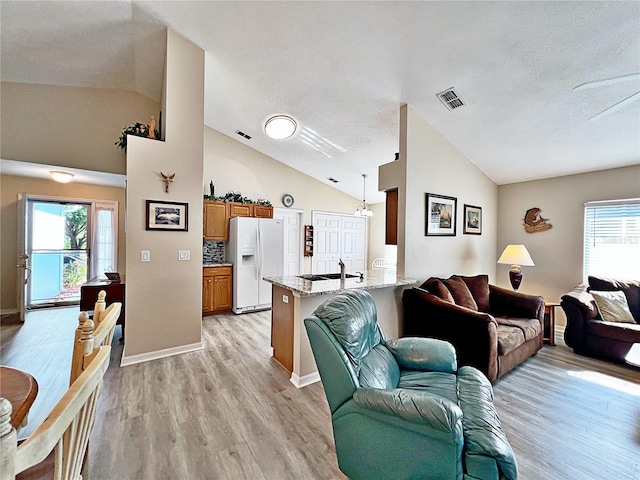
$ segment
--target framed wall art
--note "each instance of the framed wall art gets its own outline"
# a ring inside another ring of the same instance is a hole
[[[482,234],[482,208],[477,206],[470,205],[464,204],[463,234],[475,234],[479,235]]]
[[[188,203],[146,200],[146,230],[183,231],[188,231]]]
[[[456,222],[457,202],[457,198],[427,193],[426,192],[425,225],[425,236],[456,236]]]

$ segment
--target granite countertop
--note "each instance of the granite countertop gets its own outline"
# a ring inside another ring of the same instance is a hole
[[[344,290],[355,289],[364,289],[364,290],[416,284],[417,280],[397,276],[396,270],[386,269],[378,269],[374,270],[369,270],[364,272],[364,277],[361,281],[359,276],[352,278],[346,278],[343,283],[340,279],[322,280],[313,281],[304,279],[297,276],[288,276],[266,277],[264,280],[282,288],[290,290],[302,297],[336,293]]]
[[[203,263],[203,268],[206,267],[222,267],[226,266],[229,267],[233,266],[233,264],[228,262],[224,262],[220,263]]]

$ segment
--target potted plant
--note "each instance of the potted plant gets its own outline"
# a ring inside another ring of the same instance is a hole
[[[120,137],[114,144],[119,148],[120,148],[126,152],[127,146],[127,135],[133,135],[146,138],[160,139],[160,133],[155,127],[155,122],[154,117],[151,117],[151,123],[153,126],[153,130],[151,129],[150,125],[146,125],[139,122],[137,122],[133,125],[125,126]],[[152,136],[149,131],[153,131],[153,134]]]

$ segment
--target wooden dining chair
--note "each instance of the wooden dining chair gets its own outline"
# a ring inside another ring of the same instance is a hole
[[[120,314],[122,306],[120,302],[115,302],[105,309],[103,306],[105,298],[104,291],[100,291],[94,312],[94,318],[92,321],[86,312],[80,312],[78,319],[78,326],[75,332],[70,375],[70,385],[76,379],[90,361],[90,354],[98,346],[110,346],[113,338],[117,320]]]
[[[78,326],[75,332],[70,375],[70,386],[92,361],[99,346],[110,346],[113,338],[117,320],[120,314],[122,306],[120,302],[115,302],[108,307],[104,308],[106,295],[105,291],[100,291],[94,310],[93,320],[89,318],[87,312],[80,312],[78,319]],[[89,464],[89,447],[87,443],[82,469],[81,470],[84,480],[88,480]]]
[[[21,444],[17,446],[16,431],[10,424],[11,404],[4,398],[0,399],[0,480],[27,479],[82,480],[81,473],[90,434],[95,422],[96,406],[110,358],[111,346],[99,346],[91,354],[91,360],[55,406],[41,425]]]

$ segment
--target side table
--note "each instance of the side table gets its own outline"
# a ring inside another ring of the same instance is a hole
[[[556,345],[555,340],[555,309],[560,306],[560,303],[554,302],[549,302],[545,301],[544,321],[544,325],[543,342],[547,342],[549,345],[554,346]]]

